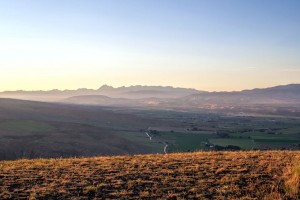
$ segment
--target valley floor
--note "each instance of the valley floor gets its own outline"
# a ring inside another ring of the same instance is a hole
[[[61,159],[45,159],[6,161],[0,161],[0,199],[118,199],[299,199],[300,170],[299,165],[300,151],[252,151],[242,152],[208,152],[163,154],[83,158]]]

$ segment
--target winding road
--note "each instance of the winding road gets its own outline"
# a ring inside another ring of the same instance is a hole
[[[152,137],[147,133],[149,132],[145,132],[147,136],[148,136],[151,141],[152,139]]]
[[[163,150],[165,154],[167,154],[167,150],[168,144],[165,142],[164,150]],[[146,132],[144,133],[148,136],[146,137],[149,137],[149,140],[152,140],[152,138],[148,132]],[[149,126],[148,130],[150,128]]]
[[[167,150],[168,144],[165,144],[164,151],[165,154],[167,154]]]

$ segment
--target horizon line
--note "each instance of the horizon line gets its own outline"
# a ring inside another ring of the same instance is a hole
[[[13,92],[45,92],[58,91],[62,92],[69,91],[88,90],[95,90],[93,91],[99,90],[104,86],[110,87],[114,89],[123,88],[138,87],[136,86],[145,87],[161,87],[166,88],[168,87],[176,89],[188,89],[195,90],[201,92],[212,92],[210,93],[217,92],[238,92],[250,90],[260,89],[264,89],[276,87],[294,85],[300,85],[300,83],[290,83],[288,84],[282,84],[264,87],[246,88],[247,89],[237,90],[225,90],[219,91],[213,90],[215,91],[200,90],[195,88],[187,87],[179,87],[167,85],[138,85],[120,86],[113,86],[106,84],[101,85],[101,86],[95,89],[90,88],[86,88],[68,89],[59,89],[41,90],[25,90],[19,89],[21,90],[8,90],[0,91],[0,93]]]

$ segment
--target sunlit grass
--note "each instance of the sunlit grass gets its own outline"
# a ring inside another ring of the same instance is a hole
[[[57,159],[47,159],[4,161],[0,162],[0,199],[9,199],[28,198],[32,199],[63,198],[67,199],[73,197],[123,199],[148,199],[236,199],[299,199],[299,181],[300,167],[299,163],[300,151],[252,151],[240,152],[207,152],[147,155],[81,158]]]

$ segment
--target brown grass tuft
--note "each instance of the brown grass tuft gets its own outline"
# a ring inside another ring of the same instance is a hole
[[[288,168],[287,169],[287,174],[285,178],[285,187],[286,195],[291,198],[300,199],[300,162],[298,162],[295,166]]]

